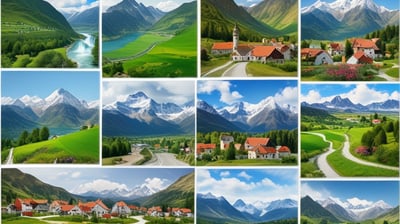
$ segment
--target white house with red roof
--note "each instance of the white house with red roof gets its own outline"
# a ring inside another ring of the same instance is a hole
[[[114,204],[111,210],[111,215],[116,216],[124,215],[128,215],[131,214],[131,210],[127,204],[123,201],[119,201]]]
[[[301,58],[303,61],[307,61],[311,62],[315,65],[328,64],[333,64],[333,60],[331,56],[324,50],[317,48],[302,48],[301,51]]]
[[[371,64],[373,63],[373,59],[372,58],[367,56],[364,52],[365,51],[359,51],[357,52],[347,60],[347,64]]]
[[[59,213],[63,215],[81,215],[82,213],[81,209],[76,205],[62,205],[61,204]]]
[[[363,51],[365,56],[367,56],[373,59],[380,57],[381,53],[379,48],[377,47],[376,42],[378,41],[377,39],[373,40],[360,38],[354,38],[352,41],[352,47],[354,52],[356,52]]]
[[[78,206],[81,210],[82,212],[87,214],[89,215],[93,213],[93,212],[96,213],[97,216],[100,217],[105,214],[109,213],[110,209],[101,201],[103,200],[97,199],[99,200],[84,203],[80,201],[78,202]]]
[[[216,144],[211,143],[205,144],[207,143],[197,143],[197,148],[196,153],[197,157],[201,159],[202,155],[205,154],[211,154],[216,148]]]

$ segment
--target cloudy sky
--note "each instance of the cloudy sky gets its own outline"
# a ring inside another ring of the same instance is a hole
[[[136,2],[141,3],[142,3],[146,6],[152,6],[157,8],[161,10],[162,11],[167,12],[172,10],[178,7],[182,4],[186,2],[192,2],[195,0],[136,0]],[[105,12],[108,8],[117,4],[123,0],[102,0],[102,12]]]
[[[399,9],[399,2],[395,0],[374,0],[375,4],[386,7],[387,8],[392,10],[395,9]],[[302,0],[301,3],[302,7],[310,6],[310,5],[314,4],[317,0]],[[320,0],[323,2],[331,3],[337,0]]]
[[[248,7],[253,6],[263,1],[261,0],[234,0],[234,1],[237,5],[244,6]]]
[[[176,104],[181,105],[194,100],[194,81],[190,80],[173,80],[155,81],[151,80],[141,81],[136,80],[132,81],[120,80],[113,80],[112,82],[108,81],[103,81],[103,105],[107,105],[112,103],[118,101],[124,100],[127,96],[141,91],[154,100],[159,103],[164,103],[171,102]]]
[[[97,0],[45,0],[54,6],[56,9],[62,12],[70,13],[77,12],[81,12],[90,8],[97,6],[99,6],[99,1]]]
[[[252,203],[258,201],[267,202],[280,199],[288,199],[298,200],[298,186],[297,181],[298,177],[298,173],[297,169],[270,169],[272,168],[264,169],[199,169],[197,171],[197,180],[196,185],[197,189],[196,193],[207,194],[209,192],[218,197],[223,195],[232,205],[237,199],[241,199],[246,203]]]
[[[394,99],[399,100],[399,85],[395,84],[301,84],[301,97],[300,101],[310,103],[322,103],[326,101],[330,101],[336,96],[340,96],[343,98],[348,98],[355,104],[359,103],[363,105],[367,105],[374,102],[381,102],[385,101],[389,99]]]
[[[303,197],[307,195],[316,200],[323,200],[329,197],[336,199],[339,203],[348,201],[357,204],[361,204],[368,205],[376,202],[382,200],[394,207],[399,205],[399,182],[393,181],[303,181],[301,184],[301,196]]]
[[[100,76],[99,72],[87,71],[3,71],[1,78],[1,91],[2,97],[10,97],[14,99],[20,98],[26,95],[33,96],[37,96],[43,99],[50,95],[55,89],[63,88],[79,99],[82,99],[88,101],[94,101],[99,100],[99,94]]]
[[[61,187],[72,193],[83,193],[92,190],[100,191],[100,190],[129,189],[145,184],[153,189],[164,189],[181,177],[194,171],[192,168],[111,168],[40,168],[25,168],[21,167],[20,170],[25,173],[29,173],[44,182],[52,185]]]
[[[242,80],[232,81],[208,80],[210,81],[199,80],[197,90],[198,94],[197,95],[199,100],[203,100],[212,106],[218,108],[233,104],[234,103],[243,101],[254,104],[258,103],[269,96],[274,97],[277,103],[281,105],[288,104],[294,107],[297,107],[297,98],[298,94],[297,81],[291,80]]]

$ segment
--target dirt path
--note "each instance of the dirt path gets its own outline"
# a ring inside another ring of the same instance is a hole
[[[327,141],[326,138],[326,136],[320,133],[316,133],[308,132],[306,133],[314,135],[321,137],[323,140],[324,141],[329,143],[329,146],[328,151],[327,151],[322,154],[318,156],[317,160],[317,164],[319,168],[324,174],[326,177],[331,178],[336,178],[340,177],[340,175],[336,173],[336,171],[332,169],[332,167],[328,164],[327,160],[327,156],[334,152],[335,151],[333,148],[333,144],[331,141]]]
[[[233,61],[230,61],[220,66],[213,69],[212,69],[204,74],[202,74],[202,77],[206,77],[211,74],[219,70],[223,69],[227,67],[233,63]]]
[[[144,158],[143,155],[141,155],[139,151],[135,151],[134,153],[133,151],[131,155],[126,155],[121,157],[124,162],[122,163],[116,164],[119,166],[126,166],[135,165],[135,163]]]
[[[13,152],[14,148],[11,148],[5,164],[8,165],[14,164],[13,163]]]
[[[378,77],[380,77],[386,79],[388,81],[399,81],[399,79],[392,77],[388,75],[381,69],[379,71]]]
[[[247,77],[246,68],[248,62],[238,62],[231,67],[222,74],[222,77]]]
[[[357,163],[364,165],[369,166],[377,167],[387,169],[399,171],[399,168],[397,167],[389,166],[375,163],[363,160],[356,157],[352,155],[350,151],[350,147],[349,138],[347,134],[345,134],[346,141],[344,143],[343,150],[342,148],[342,153],[345,158]]]

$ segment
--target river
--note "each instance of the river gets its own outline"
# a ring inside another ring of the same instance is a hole
[[[95,37],[91,34],[86,33],[82,33],[80,34],[86,37],[84,39],[80,39],[74,42],[68,50],[67,53],[68,58],[77,63],[78,64],[78,68],[94,68],[98,67],[91,64],[93,63],[93,59],[92,50],[94,46],[95,42]]]
[[[138,38],[144,34],[140,32],[136,32],[138,33],[133,33],[126,35],[123,36],[117,39],[112,40],[108,41],[104,41],[102,44],[102,51],[105,53],[113,51],[119,49],[123,47],[129,43],[134,41]]]

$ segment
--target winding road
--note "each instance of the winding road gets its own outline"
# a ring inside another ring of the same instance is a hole
[[[320,170],[324,173],[326,177],[331,178],[336,178],[341,176],[335,172],[332,167],[328,164],[327,160],[327,156],[334,152],[335,151],[332,146],[334,144],[330,141],[326,140],[326,136],[325,135],[320,133],[306,132],[306,133],[314,135],[321,137],[324,141],[329,143],[329,147],[328,151],[327,151],[317,157],[317,164]],[[354,162],[362,165],[371,166],[380,168],[394,170],[399,171],[398,167],[389,166],[375,163],[363,160],[356,157],[351,154],[350,149],[350,145],[349,138],[347,134],[344,134],[346,141],[343,143],[342,154],[345,158]]]
[[[248,62],[237,62],[231,67],[225,71],[222,75],[222,77],[247,77],[246,68]]]
[[[13,163],[13,152],[14,148],[11,148],[9,152],[9,155],[8,156],[5,164],[8,165],[14,164]]]
[[[145,163],[144,165],[147,166],[189,166],[188,164],[176,159],[176,155],[172,153],[153,153],[152,159]]]

